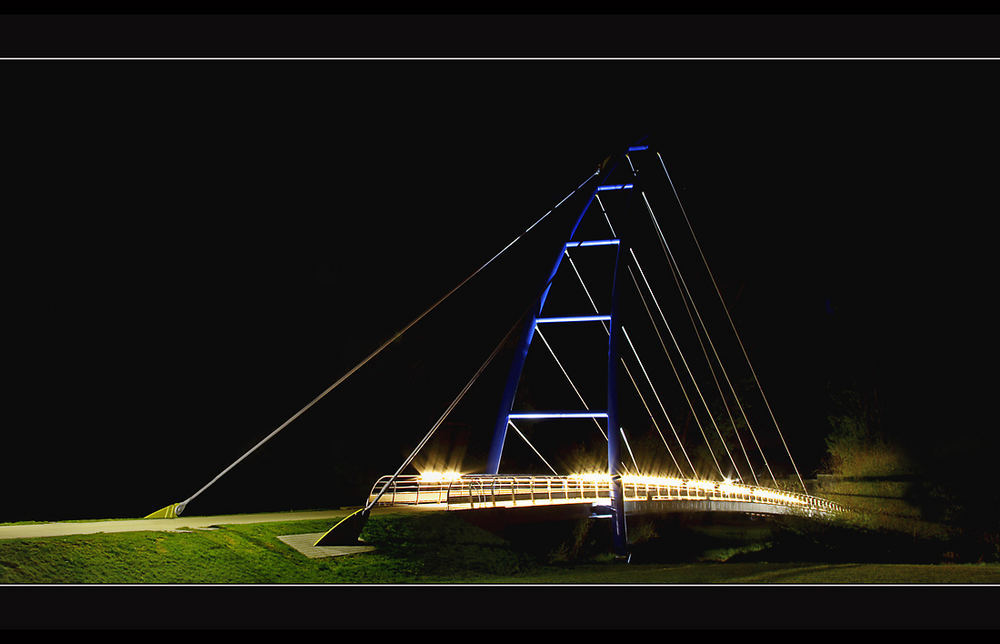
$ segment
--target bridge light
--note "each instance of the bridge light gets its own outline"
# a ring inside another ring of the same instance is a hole
[[[462,476],[462,473],[457,471],[430,471],[426,472],[422,472],[419,476],[419,480],[422,482],[443,482],[459,480]]]
[[[594,472],[584,473],[571,474],[569,478],[577,479],[589,482],[605,482],[610,481],[610,475],[606,473]]]
[[[622,481],[628,484],[649,485],[672,486],[682,485],[683,481],[675,478],[651,476],[647,475],[623,475]]]

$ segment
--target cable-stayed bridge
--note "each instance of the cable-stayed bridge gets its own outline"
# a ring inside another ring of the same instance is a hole
[[[845,510],[830,501],[810,496],[660,152],[639,143],[605,159],[596,170],[526,230],[185,501],[168,506],[149,516],[179,516],[192,500],[365,365],[555,213],[573,209],[570,229],[559,247],[552,249],[553,261],[547,277],[529,307],[496,346],[396,471],[376,481],[363,508],[333,527],[316,544],[355,543],[371,510],[380,505],[404,505],[470,511],[498,508],[576,507],[612,521],[615,551],[624,555],[628,550],[627,516],[681,511],[798,514],[821,519]],[[470,389],[506,345],[517,341],[493,430],[485,470],[474,474],[446,471],[405,473]],[[572,406],[543,406],[532,396],[525,396],[524,378],[542,355],[575,395],[562,401]],[[709,323],[718,324],[692,295],[701,290],[689,266],[697,259],[702,288],[714,292],[725,335],[752,390],[733,380],[718,334],[709,334]],[[670,199],[687,238],[689,256],[682,261],[664,222],[652,208],[656,198]],[[652,287],[664,263],[676,287],[671,310],[662,288]],[[664,261],[646,267],[638,258],[643,244],[658,247]],[[764,404],[766,429],[747,412],[746,394]],[[587,456],[574,465],[564,455],[567,442]],[[575,423],[574,434],[531,428]],[[583,370],[600,384],[589,388],[578,377]],[[511,442],[532,461],[510,457]],[[573,364],[554,349],[572,346]],[[534,471],[508,473],[509,464]],[[653,336],[663,351],[648,351]],[[591,283],[583,278],[584,266],[590,269]],[[584,438],[578,426],[591,426]],[[793,476],[778,478],[789,467]]]

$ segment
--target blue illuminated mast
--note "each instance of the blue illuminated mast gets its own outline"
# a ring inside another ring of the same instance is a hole
[[[616,554],[625,555],[627,548],[622,477],[624,470],[621,446],[621,429],[618,417],[617,365],[618,361],[618,337],[621,324],[618,318],[618,296],[617,292],[620,251],[620,239],[573,240],[585,215],[599,192],[618,191],[634,191],[634,183],[605,183],[625,158],[623,153],[611,163],[605,163],[599,179],[570,231],[569,240],[560,247],[543,290],[526,324],[513,359],[501,402],[487,464],[486,474],[498,475],[508,426],[512,419],[583,418],[607,418],[608,470],[611,477],[611,506],[613,518],[613,537]],[[607,372],[608,409],[604,411],[543,411],[521,412],[512,409],[530,345],[538,325],[587,323],[606,322],[610,324]],[[582,248],[616,245],[614,276],[612,281],[611,310],[608,314],[547,317],[542,316],[545,301],[568,248]],[[628,151],[639,149],[646,146],[631,146]]]

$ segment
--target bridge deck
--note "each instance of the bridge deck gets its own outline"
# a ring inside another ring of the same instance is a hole
[[[447,478],[414,476],[399,477],[393,482],[389,476],[379,478],[368,499],[384,506],[432,506],[450,510],[466,510],[578,504],[591,504],[594,515],[606,515],[611,502],[610,478],[605,476],[511,476],[466,475]],[[626,514],[702,511],[772,514],[803,514],[813,516],[830,515],[846,509],[823,498],[774,489],[723,482],[640,477],[624,477],[623,486]]]

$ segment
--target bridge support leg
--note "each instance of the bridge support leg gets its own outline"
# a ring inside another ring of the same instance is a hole
[[[509,417],[517,389],[518,382],[526,360],[529,348],[535,329],[535,320],[540,310],[537,306],[531,317],[527,320],[525,328],[518,346],[501,402],[487,464],[486,473],[494,475],[498,474],[499,468],[504,446]]]
[[[497,475],[503,451],[509,418],[520,378],[526,360],[529,347],[535,331],[535,321],[541,314],[547,295],[561,263],[566,248],[561,246],[555,259],[544,288],[540,294],[523,333],[514,358],[499,410],[487,463],[486,473]],[[571,240],[595,197],[596,189],[591,194],[575,222],[569,236]]]
[[[614,551],[617,556],[624,557],[628,555],[624,497],[622,482],[623,467],[621,449],[621,429],[618,416],[618,340],[620,323],[618,315],[618,294],[616,286],[618,281],[620,250],[616,256],[611,300],[609,349],[608,358],[608,424],[607,428],[608,444],[608,464],[611,481],[610,488],[613,526],[613,543]]]

